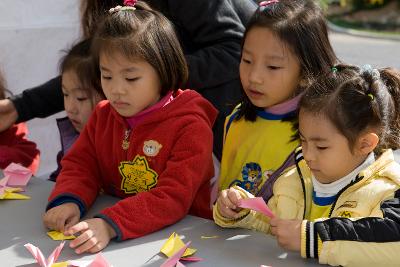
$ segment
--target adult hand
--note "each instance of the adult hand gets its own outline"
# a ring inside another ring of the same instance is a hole
[[[8,99],[4,99],[0,100],[0,132],[4,131],[11,127],[16,122],[18,118],[18,114],[12,101]]]
[[[238,207],[239,201],[242,198],[238,190],[237,190],[233,188],[228,188],[230,189],[223,190],[221,191],[217,201],[217,206],[218,210],[223,217],[230,219],[236,219],[240,216],[238,212],[242,209]]]
[[[301,251],[301,228],[302,220],[288,220],[280,219],[275,217],[270,220],[271,230],[272,234],[276,237],[278,243],[282,248],[294,251]]]
[[[80,218],[80,211],[78,206],[74,203],[66,203],[52,208],[46,212],[43,218],[44,223],[47,228],[55,230],[62,232],[78,222]]]
[[[110,240],[116,236],[114,229],[104,220],[100,218],[93,218],[81,222],[71,227],[65,231],[64,235],[74,235],[79,233],[79,236],[74,240],[70,242],[70,247],[74,249],[77,254],[80,254],[86,252],[95,253],[100,251],[107,246]]]

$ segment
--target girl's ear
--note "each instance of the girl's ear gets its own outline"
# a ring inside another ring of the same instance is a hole
[[[358,139],[356,147],[356,152],[357,152],[361,155],[367,155],[373,151],[375,149],[379,142],[379,138],[378,135],[372,132],[367,132],[369,133],[362,134]]]

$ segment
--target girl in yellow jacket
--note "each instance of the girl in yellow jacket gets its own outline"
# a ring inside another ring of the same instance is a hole
[[[400,262],[400,165],[394,161],[392,150],[400,148],[400,72],[389,68],[377,70],[368,65],[361,68],[347,65],[338,65],[314,83],[306,92],[300,101],[299,124],[301,147],[296,150],[296,166],[287,170],[278,178],[273,187],[273,197],[269,199],[268,205],[276,216],[271,219],[255,211],[238,208],[240,199],[254,197],[238,186],[222,191],[214,209],[214,221],[222,227],[242,227],[270,233],[276,237],[279,244],[284,248],[301,252],[302,257],[319,258],[320,263],[336,266],[398,266]]]

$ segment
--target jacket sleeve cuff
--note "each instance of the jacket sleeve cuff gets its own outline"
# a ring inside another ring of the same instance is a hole
[[[116,234],[116,238],[115,236],[116,241],[121,241],[123,240],[122,236],[122,232],[116,223],[110,218],[104,214],[98,214],[93,217],[98,218],[105,220],[114,230]]]
[[[319,258],[319,256],[321,252],[322,245],[322,241],[317,232],[317,231],[314,226],[314,223],[306,220],[303,220],[301,227],[301,256],[304,258]]]

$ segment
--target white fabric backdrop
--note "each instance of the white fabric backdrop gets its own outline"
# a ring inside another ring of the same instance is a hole
[[[80,0],[0,0],[0,66],[7,81],[7,88],[15,94],[19,93],[28,88],[41,84],[58,75],[58,63],[63,54],[62,50],[68,49],[79,37],[79,12]],[[36,119],[29,121],[28,126],[30,131],[29,138],[37,144],[41,152],[41,161],[39,175],[51,172],[56,168],[56,155],[60,146],[59,134],[55,122],[55,118],[65,116],[61,113],[46,119]]]

